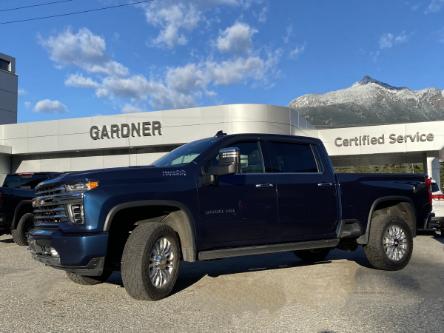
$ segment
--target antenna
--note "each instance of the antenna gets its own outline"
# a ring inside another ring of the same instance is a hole
[[[216,133],[215,137],[222,137],[227,135],[228,134],[222,131],[224,130],[220,130]]]

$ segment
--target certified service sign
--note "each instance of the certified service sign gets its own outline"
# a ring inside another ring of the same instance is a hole
[[[90,127],[90,136],[92,140],[117,139],[124,138],[137,137],[162,136],[162,123],[159,121],[153,121],[151,122],[147,122],[127,123],[117,124],[98,126],[95,125]]]

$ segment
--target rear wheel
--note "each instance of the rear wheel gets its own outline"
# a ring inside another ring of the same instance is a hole
[[[32,213],[25,213],[20,219],[15,230],[14,228],[11,232],[14,242],[18,245],[23,246],[27,246],[28,244],[28,235],[31,229],[33,228],[34,224],[34,217]]]
[[[330,248],[323,248],[319,249],[305,250],[295,251],[295,253],[298,257],[304,261],[309,262],[317,262],[325,260],[325,259],[328,255],[330,251]]]
[[[168,296],[171,292],[177,280],[179,271],[180,255],[179,241],[177,236],[173,229],[164,224],[156,223],[146,223],[138,226],[130,235],[123,251],[121,273],[124,286],[129,295],[135,299],[144,300],[158,300]]]
[[[106,271],[100,276],[84,276],[80,275],[70,272],[66,272],[67,277],[73,282],[74,282],[81,285],[94,285],[99,284],[104,282],[108,279],[112,272],[108,271]]]
[[[379,214],[372,219],[368,244],[364,246],[364,251],[370,264],[375,268],[385,270],[399,270],[403,268],[409,263],[413,249],[413,237],[412,232],[409,226],[400,216],[387,214]]]

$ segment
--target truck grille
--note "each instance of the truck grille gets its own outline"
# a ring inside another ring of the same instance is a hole
[[[64,186],[57,186],[45,185],[39,187],[36,192],[36,196],[33,202],[34,210],[34,217],[36,224],[55,223],[62,223],[71,221],[77,223],[82,223],[83,219],[82,194],[80,193],[75,193],[67,192]]]

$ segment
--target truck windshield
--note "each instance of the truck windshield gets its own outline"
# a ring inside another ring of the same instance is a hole
[[[217,139],[203,139],[186,144],[179,147],[164,156],[153,163],[154,166],[161,167],[177,166],[187,164],[193,161],[202,153],[210,147]]]

